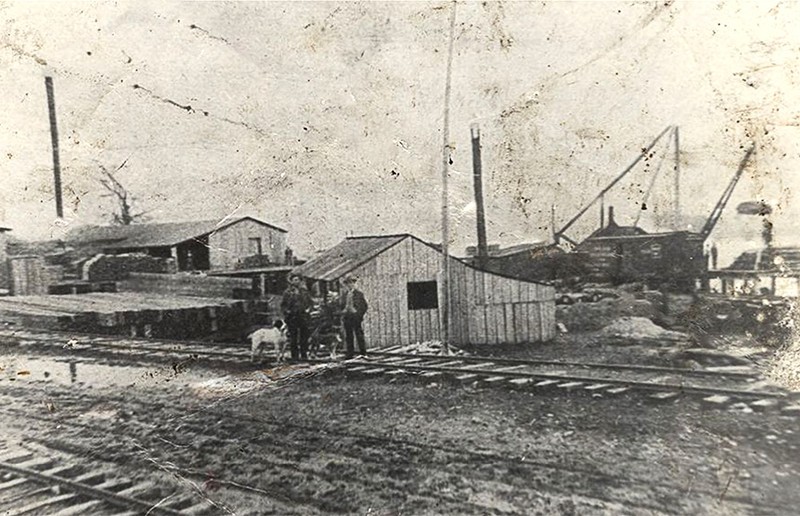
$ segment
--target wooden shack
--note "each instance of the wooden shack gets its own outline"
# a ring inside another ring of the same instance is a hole
[[[351,274],[358,277],[358,288],[364,292],[370,307],[363,322],[368,347],[379,347],[435,340],[441,340],[441,274],[442,254],[436,247],[410,234],[351,237],[293,270],[319,288],[321,292],[338,291],[340,280]],[[520,343],[546,341],[555,336],[555,289],[544,283],[518,279],[480,270],[454,257],[450,257],[450,342],[455,345]]]
[[[576,247],[575,252],[586,255],[583,261],[586,267],[587,277],[590,281],[618,283],[644,282],[655,288],[667,285],[677,290],[693,290],[697,281],[705,276],[707,269],[707,261],[703,251],[704,237],[700,234],[687,231],[677,231],[658,233],[649,233],[639,227],[618,225],[613,218],[613,211],[609,209],[609,224],[597,230]]]
[[[88,255],[99,253],[115,254],[141,252],[158,257],[175,258],[179,270],[212,270],[233,269],[250,263],[263,266],[268,264],[281,265],[286,262],[286,230],[251,217],[239,217],[227,220],[214,220],[179,222],[136,224],[125,226],[84,226],[72,229],[64,239],[69,245],[85,249]]]

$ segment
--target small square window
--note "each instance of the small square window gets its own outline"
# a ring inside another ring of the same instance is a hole
[[[428,281],[424,282],[411,282],[407,283],[408,310],[433,309],[438,308],[438,290],[436,281]]]
[[[261,238],[256,237],[248,239],[249,243],[249,251],[250,255],[262,255],[263,253],[262,242]]]
[[[653,257],[654,258],[660,258],[661,256],[662,247],[661,244],[652,244],[650,250]]]

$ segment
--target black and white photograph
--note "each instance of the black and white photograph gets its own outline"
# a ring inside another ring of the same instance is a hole
[[[794,515],[800,510],[800,199],[800,2],[779,0],[543,1],[76,1],[0,0],[0,507],[1,516],[166,515]]]

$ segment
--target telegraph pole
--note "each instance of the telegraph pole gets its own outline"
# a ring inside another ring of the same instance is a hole
[[[679,130],[678,126],[675,126],[674,131],[675,155],[674,183],[675,205],[674,220],[675,230],[681,230],[680,195],[680,149]]]
[[[449,229],[448,206],[448,179],[451,156],[449,117],[450,107],[452,69],[454,38],[457,2],[454,0],[451,11],[448,54],[446,72],[446,79],[444,99],[444,117],[442,159],[442,266],[441,272],[442,304],[440,311],[441,318],[440,325],[444,353],[449,353],[450,294],[449,289]]]

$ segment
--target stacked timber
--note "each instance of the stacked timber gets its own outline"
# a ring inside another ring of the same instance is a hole
[[[207,337],[222,333],[235,334],[252,325],[256,307],[253,301],[224,298],[205,298],[159,294],[127,293],[96,293],[76,295],[18,296],[11,298],[0,298],[0,321],[6,324],[57,330],[146,337],[179,339]]]

